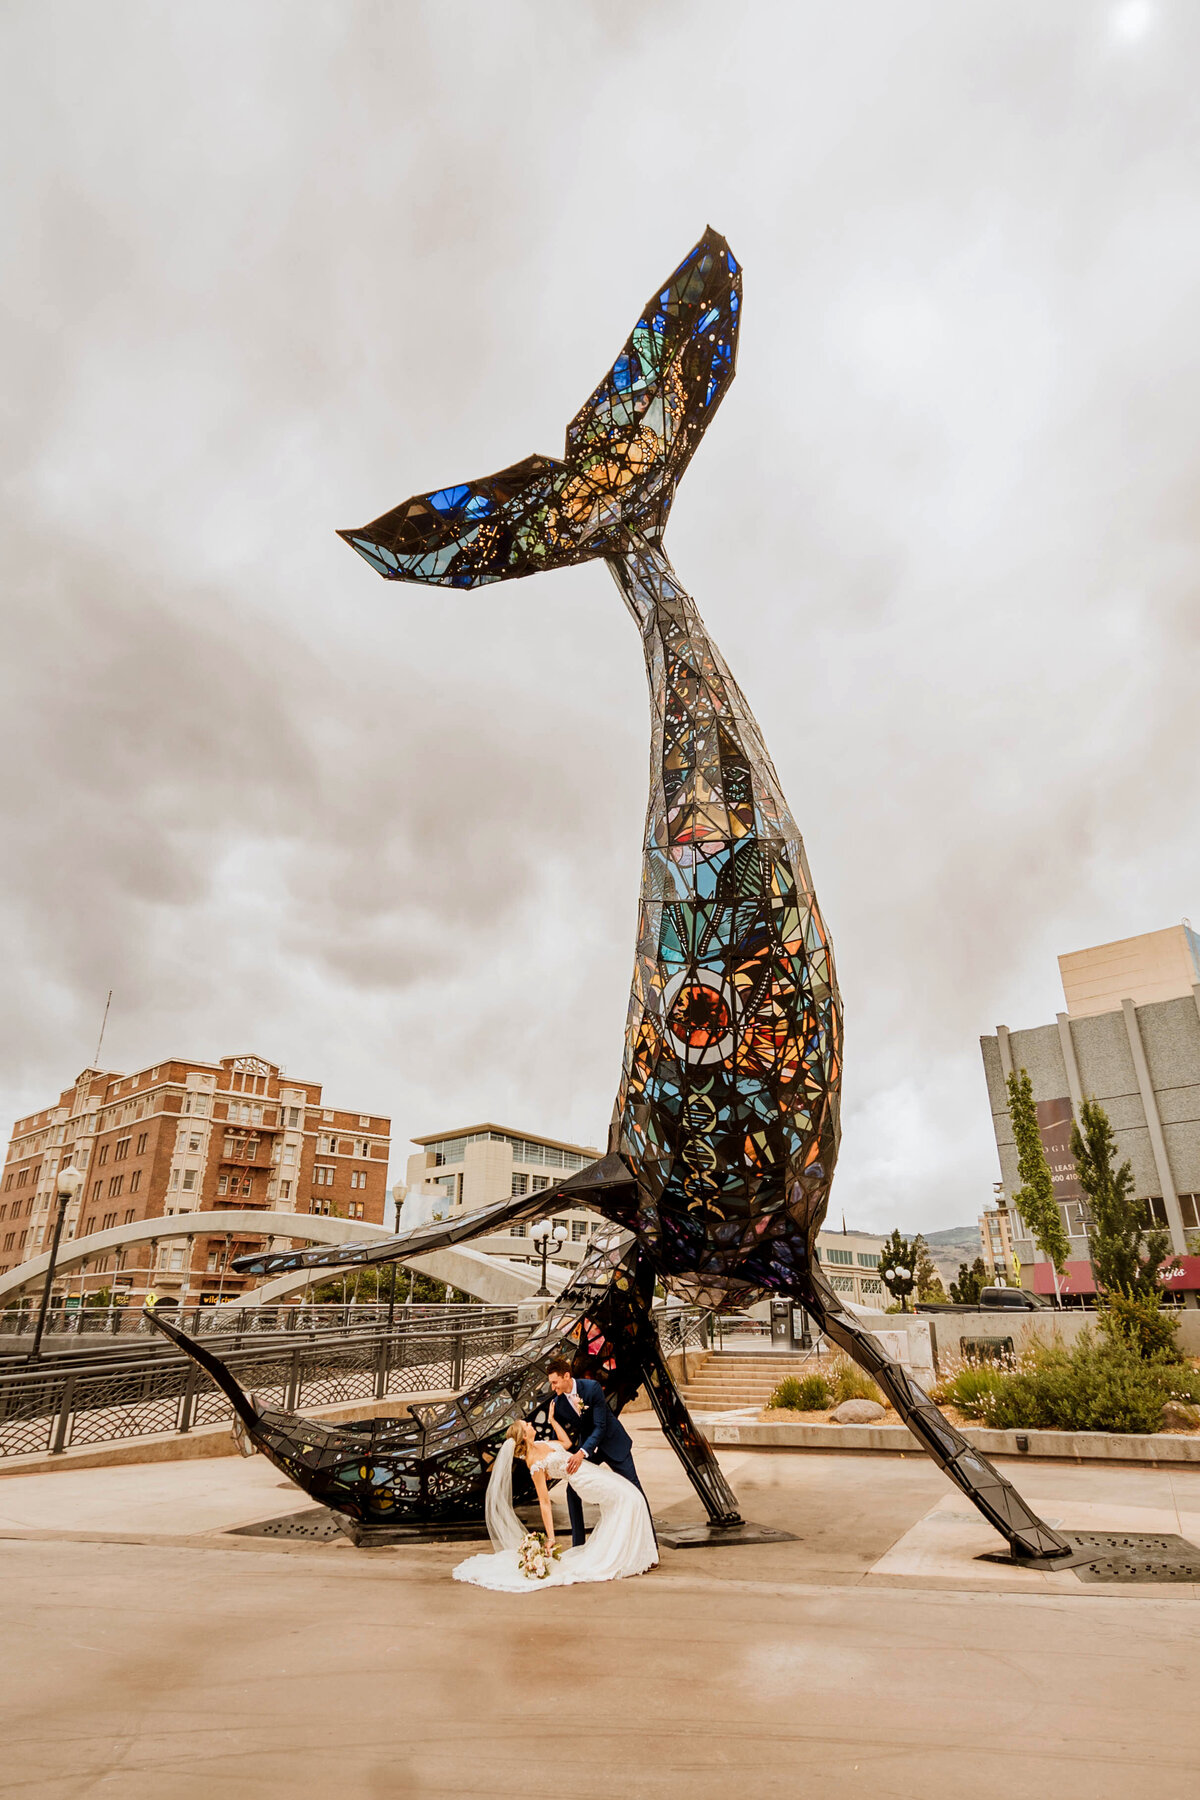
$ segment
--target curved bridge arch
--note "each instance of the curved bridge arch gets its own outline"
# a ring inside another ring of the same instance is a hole
[[[55,1269],[63,1272],[114,1250],[195,1236],[252,1235],[332,1245],[368,1243],[394,1235],[386,1226],[320,1215],[230,1209],[141,1220],[61,1243]],[[514,1304],[533,1297],[541,1276],[534,1267],[493,1257],[466,1247],[457,1247],[400,1260],[481,1300],[494,1304]],[[278,1277],[225,1303],[228,1307],[239,1309],[270,1303],[311,1283],[312,1271]],[[50,1258],[46,1251],[0,1275],[0,1300],[43,1282]],[[546,1284],[555,1292],[566,1282],[565,1272],[550,1267]]]

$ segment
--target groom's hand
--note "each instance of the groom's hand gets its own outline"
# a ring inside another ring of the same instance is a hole
[[[581,1449],[576,1451],[569,1457],[567,1465],[567,1472],[568,1476],[573,1476],[585,1460],[584,1451]]]

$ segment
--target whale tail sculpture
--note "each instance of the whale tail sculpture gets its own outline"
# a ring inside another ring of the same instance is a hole
[[[361,529],[338,533],[385,578],[470,589],[625,551],[631,536],[660,537],[667,521],[676,486],[734,376],[741,301],[741,272],[724,239],[710,229],[649,301],[615,363],[568,426],[562,460],[536,455],[494,474],[413,497]]]
[[[237,1269],[267,1275],[411,1257],[548,1211],[567,1198],[592,1205],[623,1232],[620,1251],[586,1264],[558,1300],[555,1349],[568,1340],[619,1404],[642,1382],[715,1525],[737,1523],[736,1503],[709,1447],[690,1419],[658,1351],[648,1305],[656,1281],[682,1297],[720,1310],[776,1294],[807,1306],[828,1336],[868,1370],[929,1453],[1023,1558],[1056,1558],[1070,1548],[947,1420],[833,1291],[815,1254],[840,1140],[841,1010],[829,936],[817,904],[802,840],[751,710],[660,545],[677,482],[734,374],[742,275],[725,241],[710,229],[646,306],[616,363],[569,426],[563,460],[534,457],[496,475],[419,495],[345,539],[385,577],[464,589],[603,556],[640,631],[651,697],[652,749],[639,919],[622,1070],[606,1157],[551,1190],[501,1202],[372,1246],[240,1257]],[[440,1456],[437,1432],[445,1432],[445,1471],[471,1469],[476,1486],[505,1426],[529,1407],[530,1366],[523,1350],[454,1405],[482,1423],[468,1450],[456,1432],[454,1408],[430,1420],[428,1440],[376,1445],[381,1470]],[[370,1511],[374,1462],[359,1457],[355,1504]],[[294,1478],[321,1495],[320,1482],[298,1463]]]

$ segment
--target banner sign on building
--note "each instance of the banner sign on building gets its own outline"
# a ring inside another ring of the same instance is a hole
[[[1039,1133],[1052,1177],[1054,1196],[1059,1203],[1082,1202],[1087,1198],[1079,1182],[1075,1161],[1070,1148],[1073,1122],[1073,1113],[1070,1098],[1039,1101],[1035,1104]]]

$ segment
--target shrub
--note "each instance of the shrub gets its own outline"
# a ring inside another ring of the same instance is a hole
[[[1175,1363],[1183,1360],[1177,1344],[1178,1321],[1162,1304],[1158,1292],[1124,1291],[1116,1288],[1106,1295],[1099,1321],[1101,1329],[1110,1342],[1127,1347],[1146,1360]]]
[[[939,1402],[954,1405],[969,1417],[983,1418],[999,1381],[1003,1379],[1005,1371],[995,1363],[979,1364],[966,1363],[947,1379],[940,1383],[936,1391],[936,1397]]]
[[[1174,1366],[1147,1362],[1125,1343],[1083,1332],[1070,1350],[1060,1342],[1032,1347],[1012,1369],[975,1370],[963,1409],[995,1429],[1049,1429],[1149,1433],[1159,1428],[1162,1405],[1169,1394]]]
[[[865,1399],[884,1404],[884,1397],[873,1380],[847,1357],[839,1356],[831,1360],[825,1375],[831,1386],[834,1402],[838,1404],[850,1399]]]
[[[821,1374],[811,1374],[803,1377],[786,1377],[776,1388],[767,1402],[768,1409],[785,1409],[799,1411],[819,1411],[827,1409],[831,1402],[830,1387]]]

